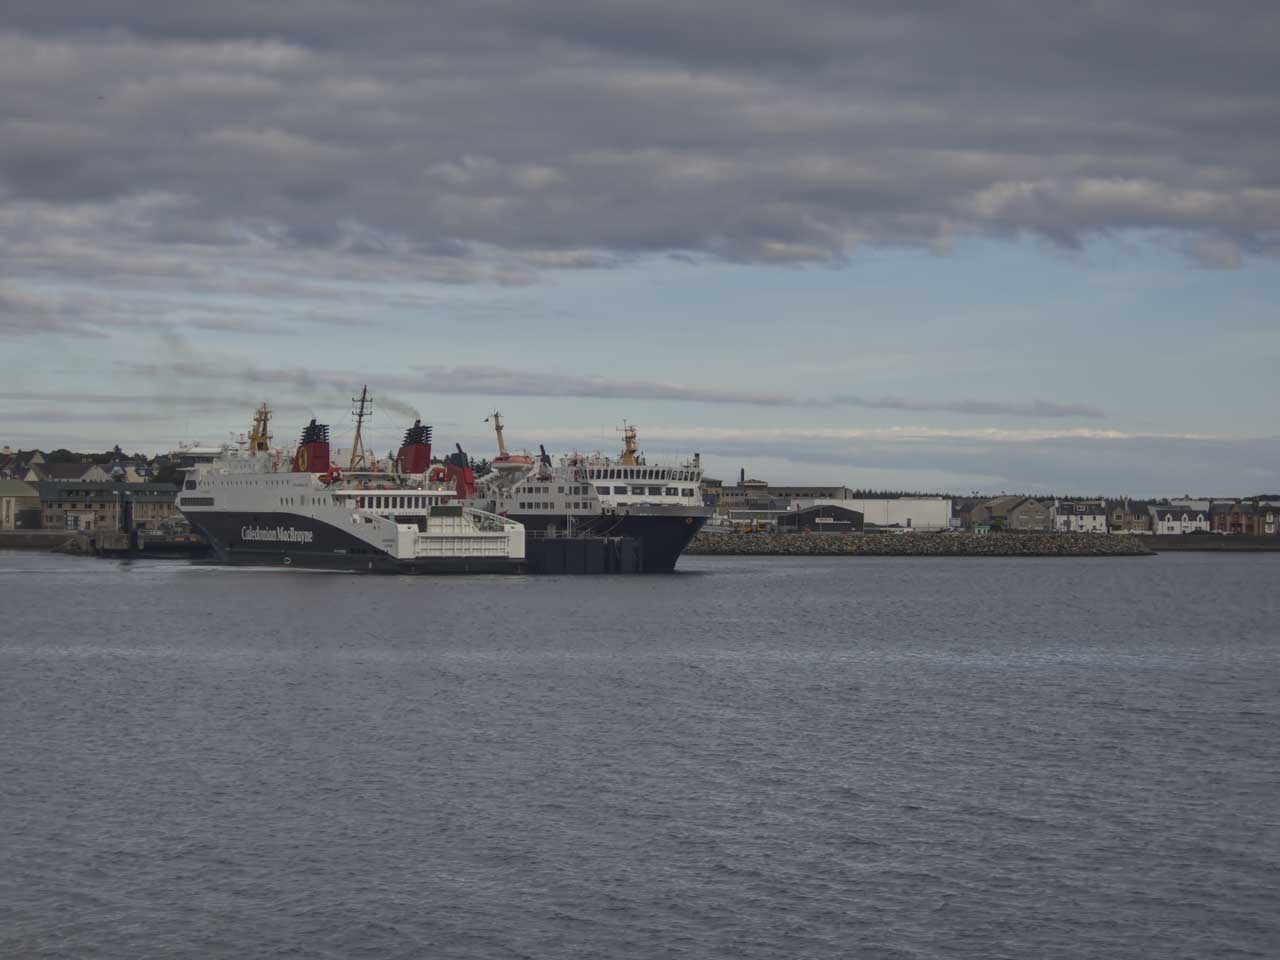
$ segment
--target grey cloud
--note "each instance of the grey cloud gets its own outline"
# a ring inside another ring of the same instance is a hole
[[[172,362],[132,364],[130,370],[136,374],[276,387],[329,397],[371,383],[384,406],[388,391],[423,394],[649,400],[705,404],[728,404],[780,408],[810,409],[846,405],[868,408],[1027,418],[1103,418],[1106,414],[1094,406],[1078,403],[1056,403],[1039,400],[1026,403],[977,401],[929,402],[890,398],[870,399],[848,396],[811,400],[778,393],[719,389],[676,383],[578,376],[486,366],[419,366],[411,374],[381,373],[358,374],[300,368],[263,368],[237,362],[190,358],[185,347]],[[396,400],[406,411],[412,408]]]
[[[1093,405],[1082,403],[1060,403],[1038,400],[1025,403],[967,400],[948,402],[915,401],[896,397],[868,398],[853,396],[839,396],[834,398],[834,402],[851,406],[872,409],[914,411],[929,411],[988,416],[1002,416],[1024,418],[1076,418],[1102,419],[1107,416],[1104,411]]]
[[[654,399],[701,403],[724,403],[763,406],[798,406],[797,400],[780,394],[716,389],[669,383],[572,376],[488,367],[422,367],[422,389],[434,393],[494,394],[508,396],[570,397],[607,399]]]
[[[212,362],[134,363],[129,369],[137,374],[232,382],[246,385],[279,387],[326,395],[357,389],[366,381],[374,386],[375,400],[387,407],[389,391],[423,394],[446,394],[637,399],[661,399],[700,403],[733,403],[769,406],[799,406],[798,402],[782,395],[719,390],[666,383],[566,376],[488,367],[418,367],[415,374],[384,374],[360,376],[337,371],[259,368],[236,365],[220,366]],[[412,408],[396,400],[408,410]]]
[[[1212,439],[1156,436],[1088,437],[1055,437],[1033,440],[933,437],[906,441],[882,436],[848,439],[772,438],[766,443],[746,438],[718,439],[691,434],[687,437],[667,436],[659,443],[650,438],[645,445],[650,452],[698,450],[724,463],[745,465],[762,456],[791,462],[797,481],[809,469],[821,467],[829,477],[833,467],[847,472],[848,482],[856,484],[858,471],[897,472],[906,475],[943,472],[956,477],[960,488],[949,492],[966,492],[975,485],[989,491],[989,477],[1000,479],[996,490],[1143,496],[1170,496],[1190,493],[1223,496],[1242,496],[1274,488],[1280,479],[1280,437]],[[779,483],[793,478],[772,477]]]
[[[1280,7],[1252,3],[950,4],[732,2],[607,4],[554,0],[532,6],[501,0],[416,5],[331,2],[280,7],[229,1],[209,8],[116,0],[74,6],[13,0],[0,39],[0,273],[96,276],[100,282],[172,283],[178,275],[219,290],[247,267],[266,277],[526,283],[540,270],[607,266],[662,252],[772,262],[836,261],[869,244],[944,247],[957,236],[1030,232],[1069,247],[1096,233],[1133,228],[1170,232],[1197,262],[1220,267],[1279,252],[1280,190],[1272,171],[1279,150]]]
[[[63,308],[46,298],[36,296],[18,289],[6,289],[0,285],[0,338],[52,334],[75,334],[83,336],[101,336],[101,332],[88,325],[76,310]]]

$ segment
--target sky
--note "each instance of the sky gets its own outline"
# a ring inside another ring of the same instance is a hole
[[[1280,4],[1257,2],[845,2],[493,0],[179,4],[122,0],[56,4],[7,0],[0,24],[0,446],[158,451],[245,431],[256,403],[271,401],[277,442],[292,441],[310,416],[330,423],[339,444],[351,437],[350,398],[366,382],[375,398],[371,445],[389,450],[416,415],[436,426],[437,444],[491,454],[486,414],[501,409],[514,447],[616,451],[623,420],[636,424],[651,460],[700,453],[712,475],[919,491],[1229,496],[1280,492],[1280,163]]]

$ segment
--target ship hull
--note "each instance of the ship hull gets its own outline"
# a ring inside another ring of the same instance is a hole
[[[408,574],[524,573],[528,569],[525,560],[500,557],[398,558],[388,551],[332,525],[307,517],[288,513],[208,512],[191,511],[185,514],[193,527],[207,539],[213,555],[203,562],[224,565],[263,566],[342,571]],[[245,537],[249,530],[259,533],[257,538]],[[262,531],[276,535],[271,539],[263,538]]]
[[[614,537],[630,538],[640,543],[642,552],[642,573],[672,573],[681,554],[708,519],[708,514],[693,514],[683,511],[678,513],[610,513],[598,515],[573,515],[570,533],[575,536]],[[523,524],[528,532],[535,537],[552,534],[565,535],[567,524],[564,516],[552,516],[512,512],[509,518]]]

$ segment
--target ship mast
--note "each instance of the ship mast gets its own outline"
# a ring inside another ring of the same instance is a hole
[[[372,402],[367,393],[367,385],[363,385],[359,398],[352,398],[352,403],[356,405],[352,412],[356,424],[348,470],[352,472],[368,469],[367,456],[362,437],[362,429],[365,418],[372,415]]]
[[[271,410],[265,401],[255,412],[253,425],[249,434],[249,449],[251,453],[264,452],[269,452],[271,436],[269,432],[269,422],[271,415]]]
[[[630,425],[624,419],[623,426],[620,430],[623,434],[624,446],[619,463],[634,465],[639,462],[637,455],[638,451],[637,433],[634,425]]]
[[[486,423],[491,419],[494,425],[499,451],[499,457],[505,459],[509,456],[505,444],[503,433],[503,427],[500,418],[500,412],[495,411],[490,418],[486,418]]]

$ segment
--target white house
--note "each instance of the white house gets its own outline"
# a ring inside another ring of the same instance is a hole
[[[1104,534],[1108,532],[1106,508],[1105,502],[1099,500],[1079,501],[1055,500],[1050,512],[1053,529],[1058,532],[1080,532]]]
[[[1209,511],[1181,505],[1166,504],[1164,505],[1151,505],[1149,509],[1152,517],[1152,527],[1154,535],[1175,535],[1210,531]]]

